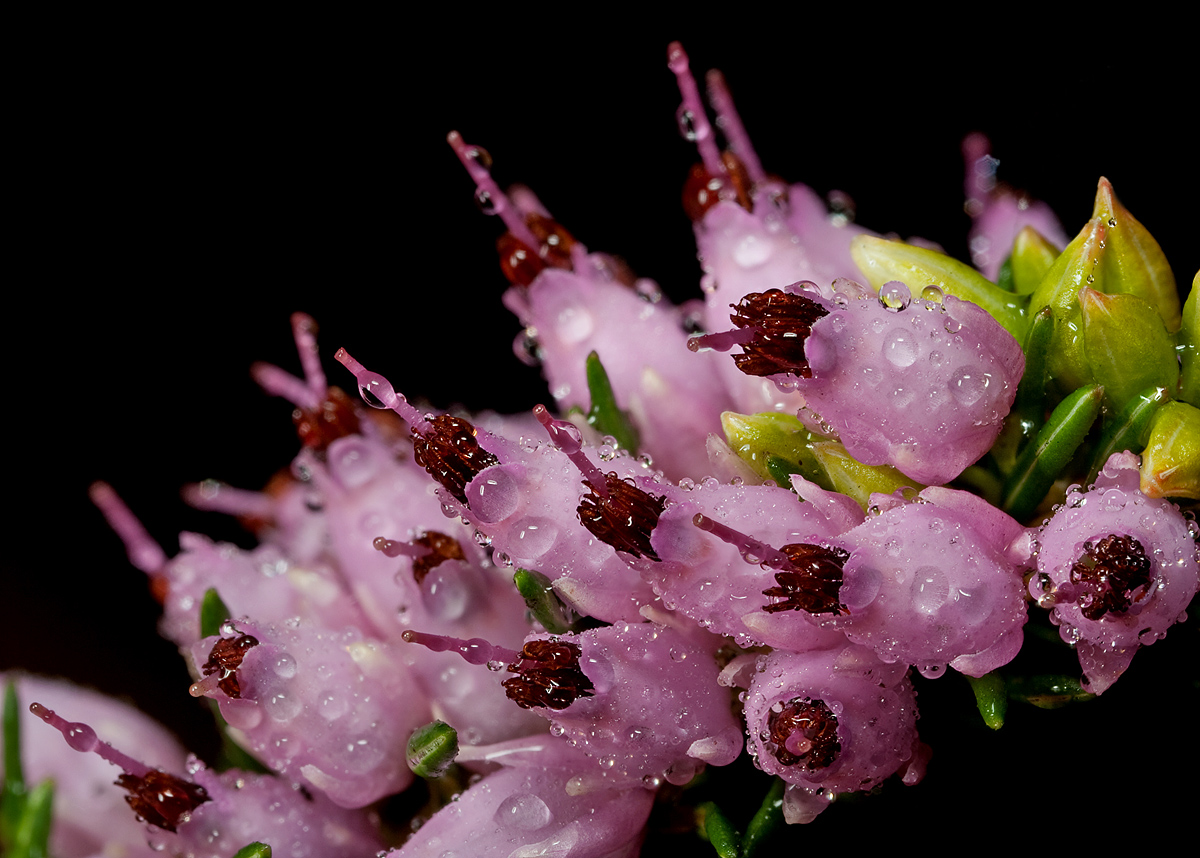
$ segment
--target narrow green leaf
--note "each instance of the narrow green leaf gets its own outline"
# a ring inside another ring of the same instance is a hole
[[[1001,289],[1008,292],[1015,292],[1015,287],[1013,273],[1013,262],[1011,253],[1002,263],[998,271],[997,276],[996,285]]]
[[[759,809],[751,820],[742,841],[742,858],[753,858],[761,846],[768,841],[772,834],[782,826],[784,822],[782,807],[786,784],[781,778],[775,778]]]
[[[272,858],[272,850],[270,846],[261,842],[255,842],[247,845],[234,854],[234,858]]]
[[[697,807],[697,820],[701,835],[711,843],[720,858],[740,858],[740,836],[729,820],[714,802],[707,802]]]
[[[220,597],[216,589],[210,587],[205,592],[201,602],[199,619],[200,623],[200,632],[202,637],[209,637],[219,634],[221,625],[230,618],[231,614],[228,608]]]
[[[1007,693],[1005,680],[995,671],[978,678],[967,676],[968,681],[974,693],[978,709],[988,727],[994,730],[1000,729],[1003,725],[1007,707]]]
[[[437,778],[443,776],[454,761],[459,749],[458,739],[456,729],[438,719],[415,730],[411,735],[407,744],[407,760],[410,770],[420,777],[428,779]]]
[[[575,620],[574,612],[567,607],[553,590],[550,579],[538,571],[518,568],[514,575],[514,581],[530,612],[546,631],[556,634],[560,634],[572,631]]]
[[[602,435],[610,436],[616,440],[619,446],[635,455],[639,444],[638,432],[627,414],[619,409],[608,375],[596,351],[592,351],[586,359],[585,370],[591,405],[586,421]]]
[[[1092,483],[1107,460],[1113,453],[1127,450],[1140,454],[1144,448],[1148,439],[1152,419],[1162,405],[1169,400],[1166,389],[1159,387],[1151,387],[1134,396],[1118,414],[1108,421],[1095,449],[1089,470],[1088,483]]]
[[[1059,474],[1066,466],[1084,439],[1100,412],[1104,391],[1102,386],[1093,384],[1080,388],[1065,398],[1056,408],[1034,442],[1025,448],[1006,484],[1003,509],[1019,521],[1024,521],[1035,511]]]
[[[1008,695],[1010,699],[1028,703],[1042,709],[1057,709],[1074,702],[1090,700],[1095,696],[1084,691],[1078,679],[1073,677],[1062,675],[1039,675],[1027,677],[1012,677],[1008,683]]]
[[[12,858],[48,858],[48,842],[53,820],[53,809],[55,786],[52,780],[48,779],[41,782],[29,792],[24,810],[15,831],[10,851]]]
[[[1028,298],[1003,290],[968,265],[936,251],[868,235],[859,235],[851,242],[851,256],[876,291],[887,281],[903,281],[914,295],[919,295],[924,287],[935,284],[945,293],[973,302],[983,308],[1019,341],[1023,339],[1027,321],[1025,315]]]
[[[1043,424],[1047,408],[1048,394],[1047,357],[1054,330],[1054,314],[1052,308],[1046,307],[1032,317],[1023,347],[1025,354],[1025,368],[1010,412],[999,435],[990,452],[1001,473],[1007,476],[1013,471],[1019,453],[1034,437]],[[998,500],[998,495],[992,498]]]
[[[15,834],[19,821],[23,814],[27,799],[21,753],[20,730],[20,708],[14,681],[10,679],[6,683],[4,696],[2,724],[4,761],[4,774],[3,788],[0,792],[0,845],[10,841]]]

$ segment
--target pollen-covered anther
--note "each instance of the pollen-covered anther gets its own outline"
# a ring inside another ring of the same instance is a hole
[[[220,638],[210,652],[209,657],[201,669],[204,676],[208,677],[218,673],[217,685],[229,698],[240,698],[241,692],[237,671],[246,653],[260,642],[251,635],[240,635],[232,638]]]
[[[837,736],[838,719],[823,701],[809,698],[796,698],[785,704],[778,712],[774,708],[769,712],[767,728],[774,747],[771,751],[782,765],[793,767],[801,763],[808,772],[826,768],[833,763],[842,748]]]
[[[508,665],[507,670],[517,675],[503,682],[507,696],[523,708],[543,707],[558,710],[565,709],[580,698],[594,695],[594,686],[579,666],[580,648],[574,643],[552,639],[538,639],[526,643],[520,653],[519,659]]]
[[[414,540],[415,544],[428,549],[428,553],[414,559],[413,564],[413,577],[417,584],[421,584],[432,569],[448,560],[464,560],[465,556],[460,543],[449,535],[435,531],[429,531],[425,534]]]
[[[194,810],[201,804],[210,800],[206,790],[201,786],[159,770],[150,770],[143,777],[126,773],[120,775],[115,783],[130,793],[124,798],[137,815],[147,823],[171,832],[176,832],[179,825],[187,821]]]
[[[460,502],[467,503],[465,486],[483,470],[498,463],[498,459],[480,446],[476,438],[476,428],[464,419],[443,414],[432,418],[422,431],[413,430],[414,460]]]
[[[804,345],[814,323],[829,313],[820,304],[802,295],[772,289],[764,293],[751,293],[741,299],[730,319],[739,330],[755,332],[753,337],[741,343],[744,354],[734,356],[735,364],[743,373],[754,376],[769,376],[786,372],[804,378],[812,378],[812,373],[804,351]]]
[[[1112,534],[1102,539],[1084,544],[1084,554],[1072,567],[1070,577],[1072,583],[1082,585],[1085,591],[1080,600],[1082,614],[1089,620],[1099,620],[1108,613],[1122,613],[1128,611],[1133,604],[1149,595],[1152,589],[1151,572],[1153,567],[1141,543],[1134,537]]]
[[[661,560],[650,544],[650,537],[665,507],[665,496],[656,497],[638,488],[632,481],[619,478],[614,471],[605,475],[603,490],[589,483],[589,491],[581,498],[577,513],[584,527],[595,536],[618,551],[623,551],[637,558],[646,557],[656,561]]]
[[[789,568],[774,573],[778,586],[763,590],[763,595],[779,600],[763,607],[764,612],[775,613],[790,610],[802,610],[812,614],[848,614],[849,610],[839,600],[844,565],[849,556],[848,552],[838,548],[807,544],[788,544],[780,549],[789,559]]]
[[[360,433],[360,424],[353,402],[345,392],[336,387],[329,387],[325,396],[315,408],[297,407],[292,413],[293,422],[301,442],[304,446],[323,453],[334,440]]]

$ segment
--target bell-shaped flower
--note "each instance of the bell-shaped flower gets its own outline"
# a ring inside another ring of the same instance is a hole
[[[1167,500],[1149,498],[1139,489],[1139,457],[1127,452],[1112,455],[1090,490],[1073,485],[1064,503],[1038,532],[1037,575],[1030,582],[1030,592],[1050,613],[1064,640],[1075,645],[1083,672],[1085,690],[1100,695],[1126,670],[1140,646],[1152,644],[1185,616],[1184,612],[1200,586],[1196,525]]]

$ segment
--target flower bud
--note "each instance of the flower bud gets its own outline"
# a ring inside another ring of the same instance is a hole
[[[1151,423],[1149,438],[1143,453],[1140,487],[1143,493],[1152,498],[1171,497],[1200,498],[1200,409],[1187,403],[1169,401],[1157,411]]]
[[[1179,366],[1172,337],[1167,332],[1158,313],[1143,299],[1133,294],[1107,294],[1085,287],[1079,291],[1084,348],[1094,381],[1104,386],[1109,401],[1115,409],[1120,409],[1136,394],[1149,387],[1163,387],[1170,391],[1175,389],[1179,372]]]

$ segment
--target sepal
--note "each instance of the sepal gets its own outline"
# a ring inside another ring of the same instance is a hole
[[[788,485],[785,475],[797,473],[826,489],[832,489],[833,485],[812,450],[811,444],[823,438],[811,432],[795,415],[769,412],[752,415],[746,415],[726,411],[721,416],[721,423],[729,445],[738,456],[763,479],[772,479],[781,485]]]
[[[1150,426],[1149,437],[1142,457],[1140,487],[1143,493],[1153,498],[1174,497],[1200,499],[1200,409],[1187,403],[1169,402],[1162,406],[1155,414]]]
[[[1085,287],[1079,292],[1084,345],[1093,380],[1104,386],[1110,402],[1114,408],[1121,409],[1139,392],[1149,387],[1176,388],[1179,370],[1173,339],[1167,332],[1157,312],[1147,301],[1133,294],[1104,294],[1094,289]]]
[[[924,489],[925,485],[910,478],[894,467],[887,465],[874,466],[863,464],[851,456],[840,442],[826,441],[812,444],[810,448],[832,485],[832,490],[848,496],[855,500],[864,511],[869,507],[871,494],[893,495],[896,491],[909,487],[916,493]]]
[[[1017,235],[1014,241],[1009,263],[1013,291],[1020,295],[1032,294],[1040,283],[1061,252],[1054,245],[1031,226],[1026,226]]]
[[[1200,271],[1197,271],[1192,283],[1190,293],[1184,305],[1182,316],[1182,323],[1179,333],[1179,354],[1181,365],[1178,398],[1200,408]]]

